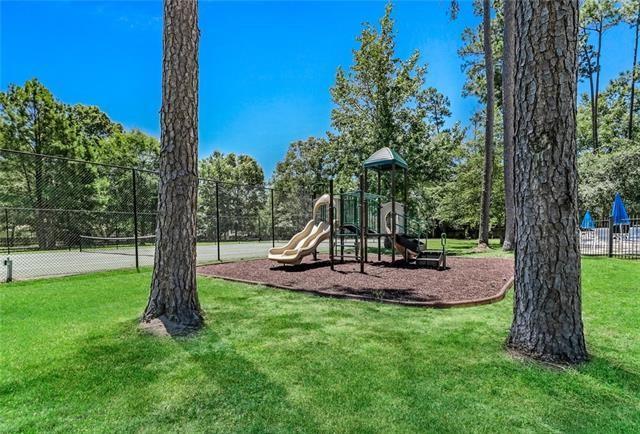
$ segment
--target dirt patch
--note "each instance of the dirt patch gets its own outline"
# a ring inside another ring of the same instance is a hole
[[[502,299],[512,280],[513,272],[513,261],[509,259],[487,258],[447,258],[448,269],[441,271],[400,263],[392,265],[388,262],[365,264],[365,273],[361,275],[359,264],[354,262],[335,263],[335,271],[331,271],[327,256],[315,261],[309,256],[298,266],[280,265],[266,259],[210,265],[198,268],[200,274],[232,280],[281,288],[308,292],[335,297],[364,299],[420,306],[445,307],[481,304],[493,302]]]
[[[163,315],[163,316],[146,321],[140,321],[139,328],[142,332],[159,337],[166,337],[187,336],[196,332],[197,330],[176,323],[170,320]]]

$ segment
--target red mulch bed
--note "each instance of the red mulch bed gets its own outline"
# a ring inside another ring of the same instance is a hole
[[[464,306],[491,303],[502,299],[512,280],[514,264],[512,260],[493,258],[447,258],[447,270],[440,271],[402,263],[391,264],[387,262],[365,264],[365,274],[360,274],[359,262],[335,263],[335,271],[331,271],[327,257],[321,257],[315,262],[310,255],[299,266],[281,265],[266,259],[216,264],[200,267],[198,273],[209,276],[288,289],[309,292],[334,297],[364,299],[411,305],[437,307]]]

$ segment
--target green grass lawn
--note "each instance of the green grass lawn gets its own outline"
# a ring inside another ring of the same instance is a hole
[[[512,313],[512,295],[499,304],[464,309],[430,310],[323,298],[202,278],[199,282],[200,296],[209,324],[196,338],[153,338],[137,332],[137,318],[144,308],[151,274],[126,271],[14,283],[0,286],[0,431],[51,432],[87,431],[92,432],[416,432],[640,432],[640,262],[606,259],[584,259],[584,319],[592,362],[577,368],[562,371],[512,359],[503,349]]]

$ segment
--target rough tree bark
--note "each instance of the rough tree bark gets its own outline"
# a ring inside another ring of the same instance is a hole
[[[169,331],[182,332],[199,328],[203,322],[196,286],[196,211],[198,172],[198,59],[199,37],[197,0],[164,0],[163,64],[161,123],[160,173],[154,269],[149,300],[142,320],[146,322],[159,318]]]
[[[490,212],[492,185],[493,159],[493,140],[494,118],[494,73],[493,56],[491,42],[491,31],[490,0],[483,0],[483,43],[487,89],[486,107],[484,161],[483,178],[481,202],[481,213],[478,243],[480,247],[488,247],[489,243],[489,234]]]
[[[515,0],[504,0],[503,10],[504,14],[504,42],[502,76],[503,118],[504,153],[504,179],[505,201],[505,230],[503,246],[503,250],[510,251],[514,249],[515,231],[515,209],[513,185],[514,181],[513,165],[514,151],[514,104],[515,38]]]
[[[578,0],[532,0],[519,3],[516,13],[516,64],[515,93],[516,97],[515,124],[516,267],[514,316],[507,344],[509,348],[527,356],[544,361],[563,363],[578,363],[587,360],[581,313],[580,258],[578,236],[576,117],[576,59],[578,20]]]

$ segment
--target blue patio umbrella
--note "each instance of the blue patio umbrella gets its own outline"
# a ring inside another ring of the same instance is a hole
[[[580,225],[581,229],[595,229],[595,224],[592,218],[590,211],[587,210],[582,221]]]
[[[626,210],[623,202],[619,193],[616,193],[611,212],[611,216],[613,219],[613,223],[617,225],[622,224],[629,224],[630,220]]]

